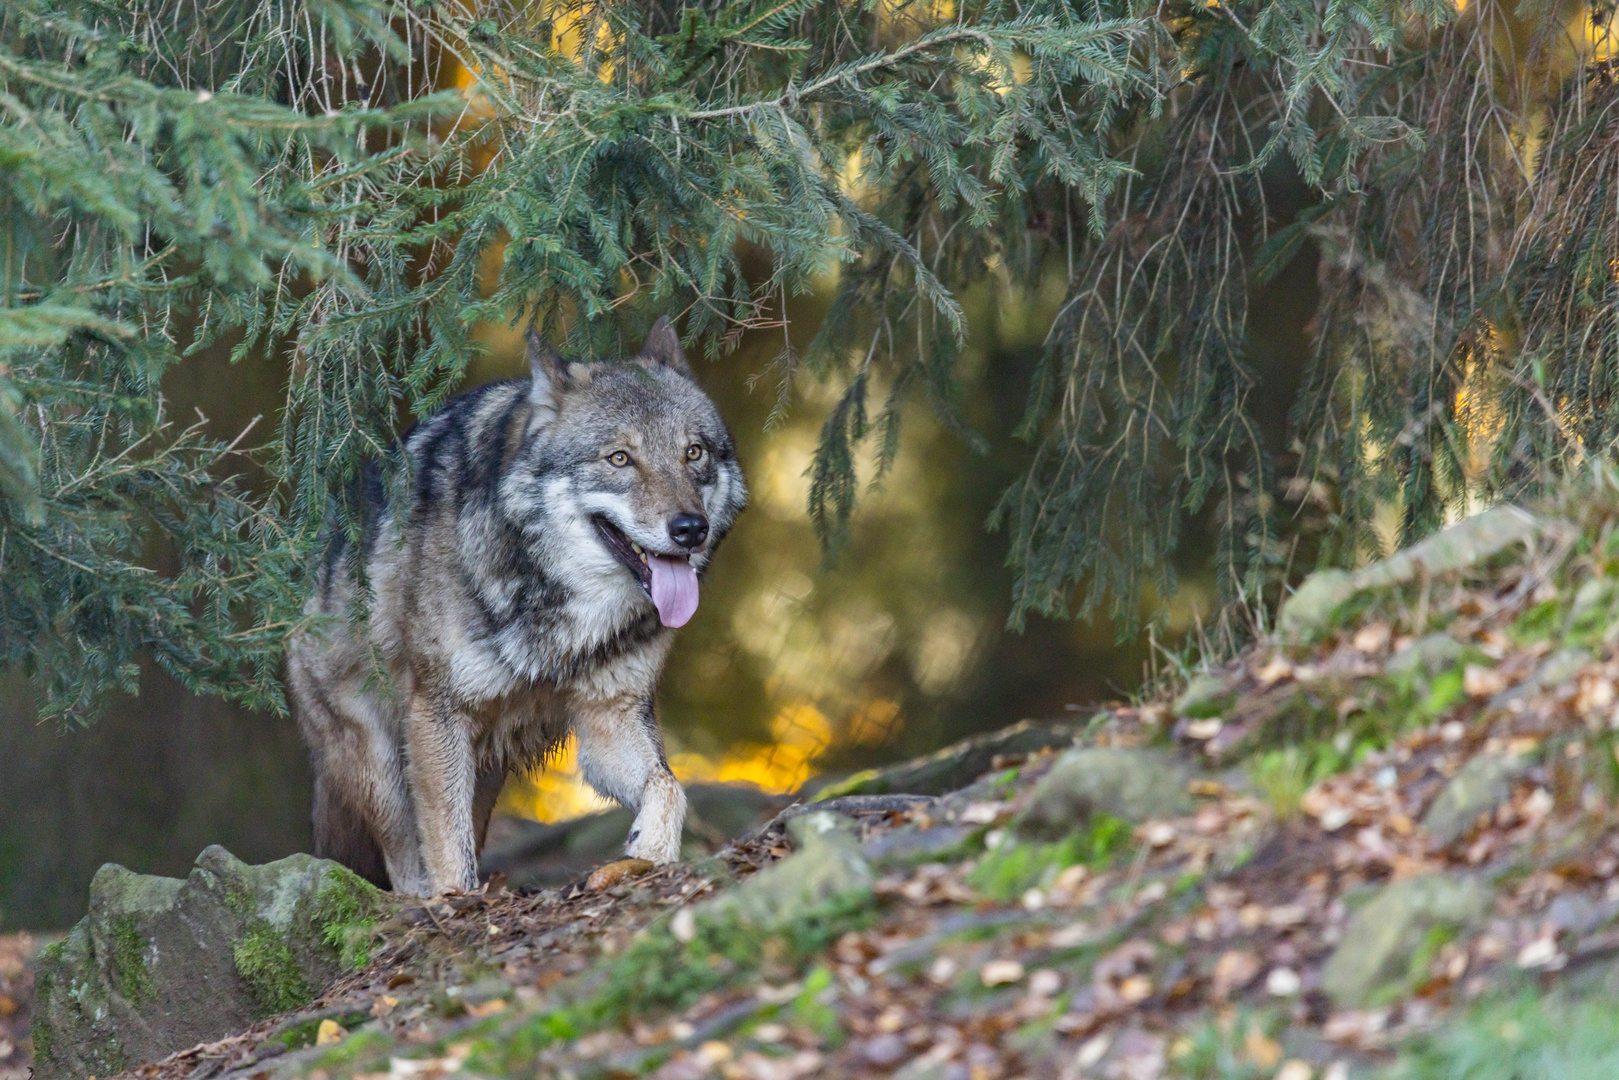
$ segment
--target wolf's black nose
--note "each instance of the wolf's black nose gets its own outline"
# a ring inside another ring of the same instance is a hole
[[[673,541],[682,548],[693,549],[699,546],[706,540],[709,529],[708,520],[702,514],[682,513],[671,518],[668,523],[668,532]]]

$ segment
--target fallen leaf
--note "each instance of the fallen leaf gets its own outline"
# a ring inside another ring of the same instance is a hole
[[[1507,687],[1506,677],[1496,669],[1468,663],[1464,668],[1463,681],[1463,689],[1469,696],[1477,698],[1490,697],[1503,692]]]
[[[962,810],[958,816],[958,822],[962,824],[994,824],[1006,811],[1005,804],[996,802],[978,802],[970,804]]]
[[[1244,1040],[1244,1054],[1251,1063],[1262,1069],[1273,1069],[1282,1060],[1283,1049],[1279,1042],[1271,1038],[1256,1024],[1249,1024]]]
[[[496,1014],[505,1010],[508,1002],[500,998],[495,998],[479,1004],[467,1004],[465,1008],[468,1015],[480,1019]]]
[[[1032,973],[1029,980],[1029,991],[1031,995],[1042,997],[1049,997],[1054,995],[1060,990],[1063,983],[1063,977],[1059,972],[1048,968],[1041,968]]]
[[[1173,843],[1176,838],[1176,831],[1173,825],[1167,822],[1155,821],[1145,823],[1137,831],[1141,838],[1152,848],[1163,848]]]
[[[1386,623],[1376,622],[1361,627],[1352,638],[1351,644],[1357,651],[1367,654],[1381,653],[1389,645],[1392,635],[1391,627]]]
[[[1081,1046],[1075,1057],[1075,1064],[1082,1069],[1090,1068],[1100,1062],[1110,1048],[1112,1041],[1111,1034],[1104,1032],[1091,1038]]]
[[[1245,950],[1231,950],[1222,954],[1216,962],[1212,973],[1213,991],[1216,997],[1224,998],[1248,985],[1259,972],[1259,961],[1253,953]]]
[[[385,994],[379,996],[374,1002],[370,1014],[375,1018],[381,1019],[389,1015],[398,1006],[399,1002],[397,998]]]
[[[728,1044],[718,1040],[709,1040],[701,1045],[697,1051],[697,1056],[708,1064],[713,1065],[727,1061],[733,1056],[733,1052]]]
[[[1268,687],[1292,675],[1294,671],[1294,666],[1283,657],[1275,656],[1257,672],[1255,677],[1261,686]]]
[[[1518,954],[1516,961],[1518,967],[1524,969],[1541,968],[1554,969],[1563,966],[1559,961],[1566,962],[1566,958],[1559,953],[1554,939],[1550,937],[1540,937],[1525,945]]]
[[[1093,931],[1090,925],[1084,922],[1076,922],[1060,928],[1051,934],[1049,942],[1052,947],[1061,949],[1072,948],[1089,943],[1093,936]]]
[[[609,863],[598,868],[590,874],[586,882],[586,890],[597,891],[610,888],[632,879],[642,876],[653,869],[655,865],[649,860],[637,858],[628,858]]]
[[[1119,996],[1128,1004],[1136,1004],[1150,997],[1154,989],[1152,981],[1144,975],[1133,975],[1123,980],[1118,987]]]
[[[334,1020],[329,1018],[321,1020],[317,1028],[316,1045],[321,1046],[335,1043],[343,1039],[346,1033],[342,1027]]]
[[[1555,804],[1554,798],[1544,787],[1536,787],[1524,801],[1522,808],[1525,816],[1533,820],[1546,817],[1554,808]]]
[[[1270,972],[1266,981],[1266,990],[1271,996],[1280,997],[1290,997],[1298,994],[1302,986],[1302,979],[1295,971],[1286,967],[1277,967]]]
[[[979,973],[982,984],[987,987],[1002,985],[1021,981],[1024,976],[1024,967],[1019,961],[1010,959],[996,959],[982,966]]]

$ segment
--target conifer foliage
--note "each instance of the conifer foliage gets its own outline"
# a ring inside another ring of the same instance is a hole
[[[0,0],[0,238],[6,244],[0,326],[0,661],[28,666],[48,716],[87,717],[107,687],[130,684],[142,648],[191,686],[275,706],[279,645],[296,621],[302,569],[322,520],[344,521],[361,461],[386,454],[401,418],[429,412],[458,386],[480,321],[528,322],[584,358],[623,349],[661,313],[680,313],[688,341],[723,351],[745,330],[781,325],[787,299],[838,266],[834,310],[810,341],[790,335],[767,373],[786,409],[799,368],[842,381],[813,469],[810,514],[835,546],[855,509],[861,444],[887,468],[906,403],[924,403],[969,439],[954,368],[966,331],[957,293],[991,269],[1030,287],[1055,272],[1069,281],[1021,426],[1034,457],[995,513],[1018,575],[1015,612],[1136,611],[1145,585],[1172,586],[1169,562],[1189,515],[1215,508],[1227,595],[1255,602],[1307,559],[1355,559],[1393,506],[1407,533],[1544,476],[1547,466],[1606,449],[1614,333],[1612,87],[1605,51],[1606,6],[1327,0],[529,0]],[[1303,249],[1321,254],[1317,349],[1294,412],[1293,454],[1279,461],[1254,437],[1244,323],[1251,291]],[[161,379],[185,355],[257,351],[287,358],[285,407],[254,432],[226,435],[166,409]],[[1267,178],[1291,168],[1312,194],[1285,218],[1267,202]]]

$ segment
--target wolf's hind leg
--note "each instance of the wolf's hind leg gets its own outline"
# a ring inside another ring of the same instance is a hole
[[[406,780],[403,755],[395,737],[396,723],[384,703],[356,687],[358,680],[348,680],[313,667],[301,653],[288,661],[299,725],[311,750],[315,777],[313,817],[316,855],[337,859],[367,879],[405,893],[421,893],[426,885]]]
[[[573,724],[578,740],[578,759],[584,778],[596,790],[636,812],[625,854],[662,864],[678,861],[686,806],[685,793],[668,766],[651,699],[627,696],[574,703]]]
[[[478,770],[475,783],[473,805],[473,824],[476,849],[481,854],[493,812],[506,778],[507,772],[504,766],[485,765]]]
[[[324,773],[315,777],[312,816],[315,856],[339,862],[369,882],[381,888],[389,888],[390,880],[383,854],[362,813],[343,798],[341,791]]]

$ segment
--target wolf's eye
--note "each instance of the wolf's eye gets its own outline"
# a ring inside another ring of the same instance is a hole
[[[616,451],[609,455],[607,459],[610,464],[617,468],[623,468],[630,464],[631,460],[628,454],[624,450]]]
[[[703,448],[701,444],[697,443],[693,443],[686,449],[686,456],[689,461],[695,461],[701,458],[703,454]]]

